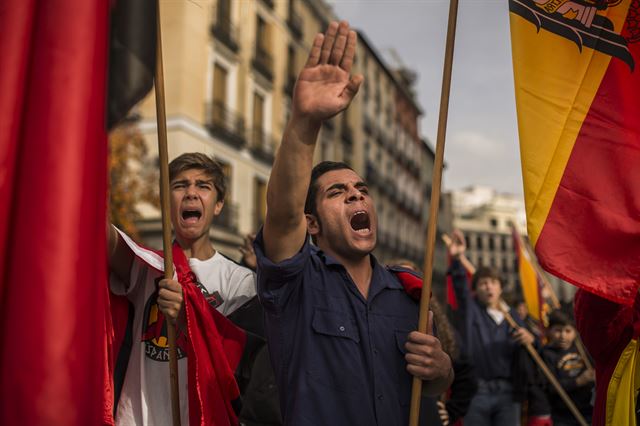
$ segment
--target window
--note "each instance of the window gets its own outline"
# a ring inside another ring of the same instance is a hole
[[[481,250],[481,249],[485,248],[483,246],[483,240],[482,235],[478,234],[477,237],[476,241],[477,241],[476,247]]]
[[[213,123],[217,125],[224,125],[224,113],[226,106],[227,71],[227,70],[216,63],[214,64],[213,83],[213,104],[212,115]]]
[[[231,7],[230,0],[218,0],[217,5],[217,25],[227,26],[231,23]]]
[[[498,220],[495,218],[491,218],[490,220],[490,224],[493,229],[497,228],[498,224]]]
[[[226,190],[225,201],[231,201],[232,183],[232,174],[233,170],[231,164],[220,160],[221,159],[216,158],[222,169],[225,178],[226,184]]]
[[[488,240],[489,246],[489,250],[493,251],[494,249],[495,251],[495,246],[493,237],[490,234],[489,238],[489,242]]]
[[[263,224],[266,216],[266,202],[267,186],[266,181],[256,176],[255,181],[255,186],[254,203],[255,207],[254,226],[254,230],[258,230]]]
[[[253,135],[252,142],[255,147],[263,147],[265,143],[265,139],[264,132],[264,97],[258,93],[254,91],[253,114],[252,113],[253,121]]]

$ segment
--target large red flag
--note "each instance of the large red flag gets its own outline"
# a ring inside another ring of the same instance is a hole
[[[21,0],[0,2],[0,118],[0,268],[2,291],[0,301],[2,346],[0,364],[0,425],[98,425],[103,419],[105,355],[106,267],[106,224],[107,154],[105,111],[109,0],[78,1],[74,0]]]

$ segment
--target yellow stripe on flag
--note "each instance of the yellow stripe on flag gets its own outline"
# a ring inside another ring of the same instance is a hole
[[[541,320],[540,313],[540,308],[539,285],[536,272],[527,254],[519,243],[518,251],[519,275],[524,298],[530,316],[539,321]]]

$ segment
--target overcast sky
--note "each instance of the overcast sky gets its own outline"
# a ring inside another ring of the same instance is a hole
[[[444,178],[445,189],[461,188],[473,184],[489,185],[503,192],[522,194],[510,44],[508,6],[507,0],[460,0],[458,19],[448,126],[444,160],[448,165]],[[435,147],[449,0],[329,0],[338,16],[349,21],[352,26],[364,32],[384,57],[389,58],[388,49],[395,49],[406,66],[418,72],[419,78],[417,83],[418,101],[425,111],[421,124],[422,132]]]

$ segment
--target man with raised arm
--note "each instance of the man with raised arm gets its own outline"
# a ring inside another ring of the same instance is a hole
[[[332,22],[325,34],[316,35],[306,65],[299,75],[293,95],[292,113],[273,167],[267,194],[268,209],[264,227],[256,237],[255,248],[258,264],[258,293],[264,307],[270,352],[277,379],[284,423],[288,425],[405,425],[408,421],[412,375],[425,380],[424,393],[434,396],[446,390],[453,378],[450,359],[434,335],[417,333],[419,304],[408,295],[394,274],[379,264],[371,253],[375,247],[377,219],[373,201],[363,179],[344,163],[323,162],[312,169],[312,159],[318,133],[323,121],[329,119],[347,108],[363,80],[363,76],[350,74],[356,48],[356,34],[346,22]],[[310,245],[309,236],[315,241],[315,246]]]

